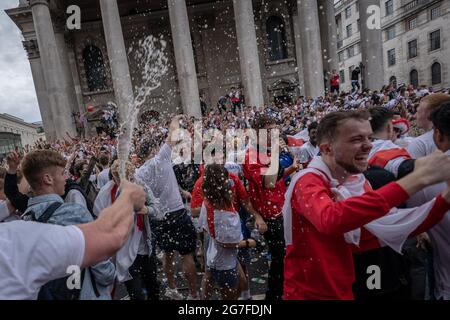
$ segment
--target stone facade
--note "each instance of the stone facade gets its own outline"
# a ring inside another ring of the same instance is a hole
[[[132,53],[139,41],[149,35],[167,41],[168,71],[161,81],[161,86],[153,92],[146,103],[146,107],[161,112],[174,112],[181,111],[198,116],[197,96],[202,95],[210,109],[215,108],[219,97],[228,93],[233,86],[241,88],[248,103],[259,104],[268,103],[277,98],[301,95],[323,95],[323,73],[337,60],[333,48],[321,48],[323,44],[336,42],[334,23],[326,24],[326,16],[334,16],[332,6],[323,6],[323,0],[288,0],[203,1],[195,0],[172,0],[157,2],[147,2],[132,0],[117,0],[117,8],[123,33],[117,36],[123,37],[130,72],[121,69],[123,74],[115,79],[112,75],[110,49],[106,43],[105,32],[115,32],[105,29],[100,7],[96,1],[31,0],[21,1],[18,8],[7,10],[8,14],[22,31],[29,57],[45,129],[49,140],[62,137],[66,131],[74,132],[73,112],[85,112],[87,106],[102,107],[111,102],[118,103],[118,78],[130,77],[134,89],[142,83],[141,73]],[[101,86],[92,90],[86,57],[95,53],[102,62]],[[74,4],[81,6],[81,30],[65,30],[66,7]],[[183,68],[192,61],[191,56],[195,59],[195,70]],[[182,19],[185,11],[187,15],[187,21]],[[39,34],[39,30],[48,30],[43,34]],[[40,47],[40,43],[45,44],[44,50]],[[177,37],[171,34],[175,30]],[[92,133],[95,128],[88,128]],[[54,32],[49,31],[52,25]]]
[[[411,84],[411,72],[416,69],[418,76],[418,84],[430,86],[437,90],[450,87],[449,69],[450,65],[450,47],[448,34],[450,33],[450,1],[440,0],[392,0],[392,7],[384,1],[379,1],[381,10],[381,19],[383,51],[383,83],[387,84],[394,79],[399,83]],[[339,40],[338,44],[339,68],[344,77],[345,81],[341,81],[341,90],[351,90],[350,70],[362,61],[361,52],[361,38],[358,25],[360,17],[359,6],[361,0],[344,0],[338,2],[335,9]],[[432,84],[432,65],[437,62],[441,65],[441,83]],[[440,30],[440,49],[430,50],[431,43],[430,34],[436,30]],[[417,39],[417,56],[410,58],[408,44]],[[388,60],[388,54],[389,50],[395,50],[395,64],[391,65]],[[352,37],[347,37],[346,26],[352,24],[353,33]],[[346,11],[352,12],[346,19]],[[349,50],[353,55],[349,55]]]
[[[24,147],[27,145],[33,146],[35,142],[41,139],[45,140],[45,136],[44,133],[38,133],[39,126],[28,123],[21,119],[7,114],[0,114],[0,133],[11,133],[15,134],[20,135],[22,147]]]

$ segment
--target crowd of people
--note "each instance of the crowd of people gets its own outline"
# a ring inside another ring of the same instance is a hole
[[[182,140],[194,140],[198,119],[172,114],[165,118],[146,116],[134,130],[128,162],[119,161],[117,129],[87,138],[83,135],[50,142],[39,141],[33,146],[12,152],[2,163],[0,177],[0,299],[103,299],[115,299],[119,284],[123,283],[131,299],[147,300],[172,299],[251,299],[249,267],[252,248],[266,246],[270,254],[266,300],[295,299],[450,299],[450,147],[450,91],[435,92],[425,87],[387,85],[378,91],[361,90],[355,82],[352,92],[339,93],[337,77],[330,77],[334,89],[324,97],[312,98],[300,97],[291,103],[276,103],[261,107],[244,105],[241,91],[236,89],[218,102],[216,110],[203,110],[200,132],[206,136],[210,130],[218,131],[235,147],[232,154],[216,149],[208,150],[214,157],[207,163],[196,163],[194,158],[175,151]],[[268,133],[267,144],[243,137],[238,133],[248,129]],[[177,288],[176,269],[179,261],[188,287],[188,297],[183,296]],[[80,285],[69,289],[70,265],[80,268]],[[371,287],[368,272],[375,265],[380,273]],[[275,131],[279,132],[279,141],[270,141]],[[199,152],[205,153],[208,148],[203,142]],[[203,272],[202,281],[197,278],[198,268]],[[160,282],[162,277],[168,280],[165,289]],[[181,128],[188,135],[178,135]],[[279,159],[272,159],[276,149]]]

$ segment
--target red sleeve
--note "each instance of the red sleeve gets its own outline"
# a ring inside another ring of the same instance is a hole
[[[312,223],[319,232],[331,235],[339,235],[361,227],[370,222],[387,214],[391,208],[399,205],[407,200],[409,196],[397,183],[393,182],[375,191],[371,191],[357,197],[352,197],[342,201],[336,202],[332,199],[332,195],[328,183],[323,180],[322,177],[312,173],[308,173],[299,179],[295,187],[293,199],[300,210],[302,215]]]
[[[446,202],[446,201],[441,195],[437,195],[435,203],[430,212],[425,220],[410,236],[416,236],[422,233],[427,231],[441,221],[445,215],[450,209],[450,204]]]
[[[203,176],[200,176],[195,183],[192,193],[191,204],[191,209],[201,208],[203,201],[203,194],[202,190]]]
[[[233,174],[230,174],[230,178],[234,181],[236,194],[239,200],[241,201],[245,200],[249,198],[249,196],[243,184],[239,178],[239,177]]]

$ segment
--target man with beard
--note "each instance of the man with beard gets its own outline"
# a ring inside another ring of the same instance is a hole
[[[438,197],[418,208],[408,209],[395,209],[413,194],[427,186],[450,179],[450,157],[438,151],[426,158],[417,160],[414,171],[409,175],[374,192],[362,173],[367,169],[369,153],[372,147],[371,138],[373,134],[367,113],[355,111],[331,113],[323,118],[318,128],[317,139],[322,157],[314,158],[307,169],[295,174],[286,195],[283,209],[286,246],[286,252],[284,274],[284,298],[289,300],[298,299],[353,299],[352,286],[355,279],[352,252],[372,249],[387,245],[399,252],[407,236],[423,232],[441,220],[450,206],[450,190],[446,189]]]
[[[309,141],[300,147],[297,157],[299,158],[300,163],[305,164],[309,163],[319,152],[318,146],[317,145],[316,136],[318,124],[317,122],[312,122],[308,127]]]

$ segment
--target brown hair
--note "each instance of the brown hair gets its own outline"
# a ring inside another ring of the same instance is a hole
[[[277,121],[275,119],[264,114],[257,116],[252,123],[252,128],[256,130],[262,129],[266,129],[269,126],[275,124],[277,124]]]
[[[109,163],[109,156],[105,154],[101,154],[99,158],[99,163],[104,167],[108,165]]]
[[[45,170],[52,167],[65,167],[66,161],[60,154],[54,151],[50,150],[37,150],[31,152],[26,155],[22,161],[22,172],[32,189],[35,189],[39,184],[39,175]]]
[[[435,110],[439,108],[443,103],[450,102],[450,96],[449,94],[439,93],[435,93],[426,96],[419,101],[426,104],[426,109],[429,114],[430,114]]]
[[[228,171],[224,167],[223,165],[215,164],[209,164],[205,168],[202,187],[205,199],[215,208],[220,209],[224,209],[232,207],[233,199],[232,186],[230,183]]]
[[[342,122],[347,120],[352,119],[363,121],[371,119],[369,113],[365,110],[353,110],[349,111],[340,111],[331,113],[326,115],[320,122],[317,129],[317,135],[316,139],[318,144],[327,141],[331,141],[336,135],[339,127]]]

